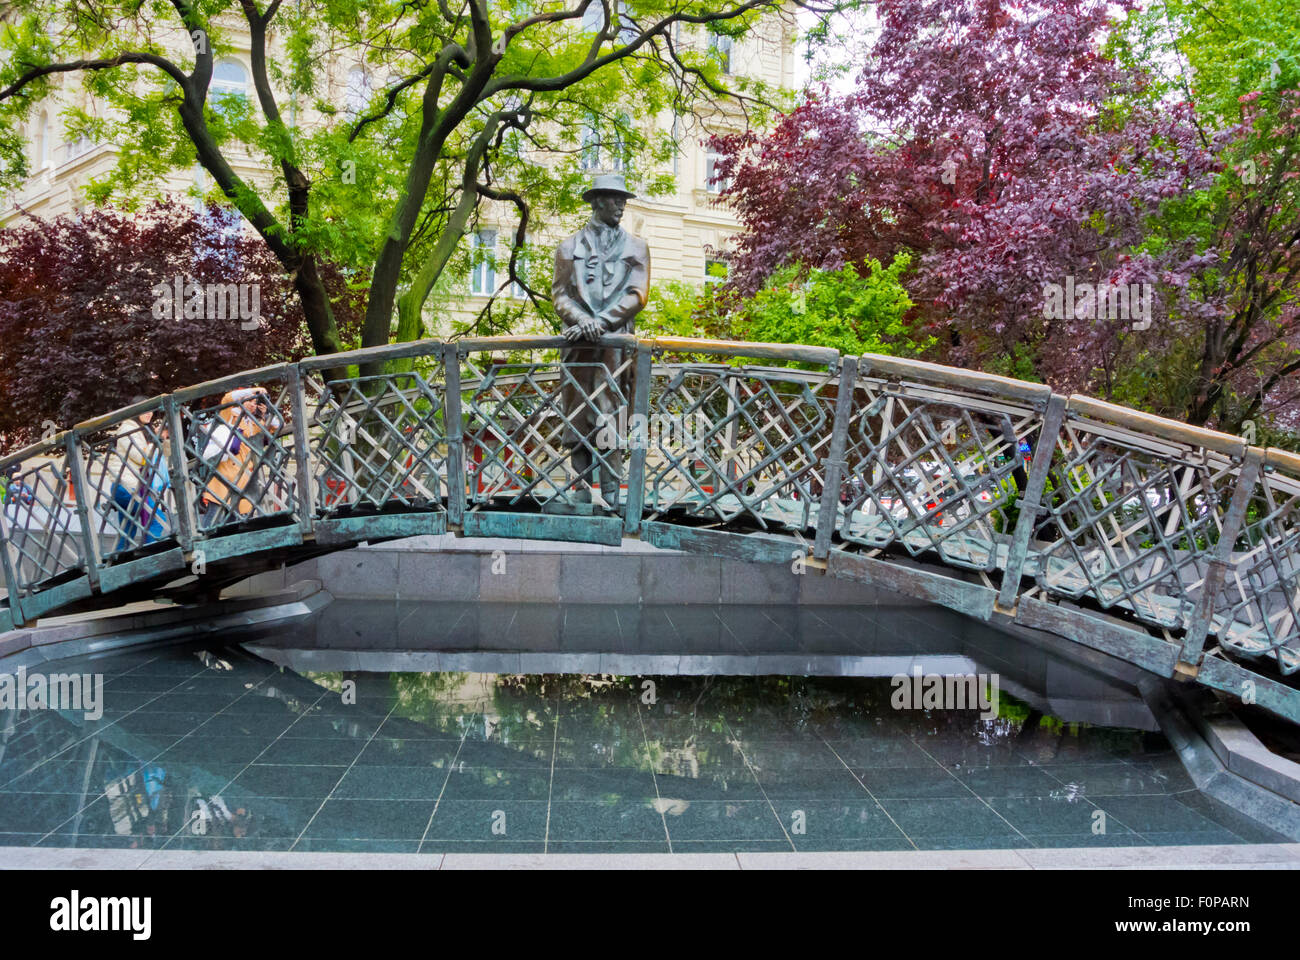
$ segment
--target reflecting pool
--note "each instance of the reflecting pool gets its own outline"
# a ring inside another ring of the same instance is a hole
[[[996,717],[982,719],[977,711],[894,710],[889,676],[639,676],[320,670],[308,655],[296,663],[291,634],[276,663],[250,651],[271,649],[267,637],[135,651],[50,665],[47,670],[99,672],[106,678],[102,719],[40,709],[0,713],[0,842],[7,845],[396,852],[682,852],[768,850],[879,850],[1276,842],[1281,839],[1196,791],[1165,739],[1156,732],[1067,721],[1003,691]]]

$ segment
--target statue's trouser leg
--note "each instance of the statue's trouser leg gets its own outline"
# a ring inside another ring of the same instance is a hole
[[[608,448],[601,449],[599,466],[601,496],[610,510],[617,510],[619,505],[619,495],[623,469],[623,453],[621,448],[616,445]],[[626,415],[620,417],[620,405],[622,398],[614,389],[606,388],[596,395],[596,404],[604,423],[618,423],[622,428],[627,422]],[[620,437],[619,442],[624,445],[627,441],[627,437]]]
[[[571,455],[571,462],[572,468],[577,477],[572,486],[572,496],[574,501],[580,503],[591,503],[590,487],[591,479],[589,472],[592,461],[591,451],[584,445],[579,444],[573,448]]]
[[[602,498],[610,510],[617,510],[619,506],[620,486],[622,481],[623,463],[623,454],[617,450],[611,450],[604,453],[602,464],[599,468],[600,472],[600,484]]]

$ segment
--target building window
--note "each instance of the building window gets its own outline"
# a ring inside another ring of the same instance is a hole
[[[214,110],[222,113],[223,106],[237,99],[247,101],[250,87],[248,74],[242,64],[235,60],[223,59],[214,65],[209,91]]]
[[[95,141],[83,132],[71,139],[71,133],[65,123],[65,157],[68,162],[88,153],[95,146]],[[89,112],[90,105],[87,97],[83,92],[78,105],[82,112]]]
[[[589,117],[582,123],[581,134],[580,166],[583,171],[590,171],[599,169],[600,163],[600,149],[599,134],[595,117]]]
[[[671,136],[673,144],[673,175],[677,177],[680,173],[680,162],[682,154],[681,143],[681,117],[674,113],[672,123]]]
[[[91,150],[93,146],[93,142],[86,135],[81,135],[74,140],[67,143],[66,146],[67,160],[73,160],[83,155]]]
[[[496,283],[494,261],[497,231],[484,229],[474,233],[473,248],[473,263],[471,275],[471,293],[475,295],[490,295],[495,292]]]
[[[711,56],[720,63],[721,69],[724,74],[730,74],[734,39],[725,35],[710,33],[709,38],[709,48]]]
[[[729,186],[729,180],[719,177],[717,170],[719,164],[723,158],[721,154],[710,146],[706,151],[705,185],[708,192],[713,193],[720,193]]]
[[[724,258],[712,257],[705,260],[705,284],[711,284],[720,283],[726,280],[728,273],[728,263]]]
[[[370,76],[364,69],[358,67],[350,70],[348,74],[345,96],[346,111],[349,117],[356,117],[368,106],[373,92],[372,82]]]
[[[38,122],[35,157],[37,170],[44,170],[49,164],[50,120],[47,112],[42,111]]]
[[[603,134],[599,120],[592,114],[582,124],[581,137],[580,168],[585,171],[593,171],[627,173],[631,168],[628,156],[628,150],[621,126],[629,124],[631,119],[623,113],[608,138]]]
[[[628,161],[627,145],[623,135],[623,126],[615,126],[607,152],[608,164],[610,172],[625,173],[630,172],[630,165]],[[620,124],[630,124],[630,119],[624,114],[619,117]]]

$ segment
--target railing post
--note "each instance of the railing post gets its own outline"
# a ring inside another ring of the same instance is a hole
[[[1015,608],[1030,540],[1042,508],[1042,500],[1052,461],[1063,425],[1067,398],[1053,393],[1047,402],[1042,429],[1039,433],[1025,489],[1019,500],[1020,511],[1008,550],[1007,563],[995,608],[1007,613]]]
[[[1248,447],[1213,554],[1209,562],[1201,593],[1187,630],[1175,668],[1177,672],[1195,675],[1203,658],[1205,642],[1213,615],[1215,600],[1221,590],[1231,559],[1232,550],[1244,524],[1249,503],[1262,472],[1263,452],[1259,448]]]
[[[69,431],[66,440],[66,461],[74,488],[74,493],[81,534],[82,544],[88,582],[93,592],[99,593],[99,569],[102,563],[98,540],[90,525],[89,487],[85,466],[80,453],[80,441],[75,431]]]
[[[463,525],[466,500],[466,471],[464,449],[464,428],[461,409],[460,354],[458,345],[453,343],[443,344],[442,357],[444,378],[444,420],[448,450],[447,463],[447,518],[450,525]]]
[[[830,448],[823,462],[823,487],[817,521],[817,526],[813,548],[813,558],[824,561],[829,555],[832,537],[837,525],[839,503],[842,485],[847,469],[845,454],[854,393],[856,387],[858,363],[857,356],[842,357],[839,368],[836,404]]]
[[[193,486],[189,475],[184,443],[183,424],[179,406],[174,396],[169,393],[164,399],[164,413],[171,439],[168,460],[175,526],[178,541],[185,552],[192,550],[198,527]]]
[[[291,365],[286,375],[286,381],[291,393],[293,425],[294,454],[297,474],[296,493],[299,526],[304,537],[314,531],[315,499],[314,478],[307,426],[307,411],[301,373],[297,365]]]
[[[649,428],[649,398],[653,359],[651,342],[638,340],[635,359],[633,409],[627,422],[644,424],[645,428],[631,444],[628,473],[628,492],[624,506],[624,532],[630,535],[639,532],[644,504],[645,466],[651,432]],[[693,432],[687,432],[684,426],[679,435],[694,437]]]

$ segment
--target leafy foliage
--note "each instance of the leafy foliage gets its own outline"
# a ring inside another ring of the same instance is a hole
[[[745,227],[732,267],[731,284],[748,296],[789,263],[833,270],[910,251],[917,260],[905,283],[928,329],[940,338],[942,359],[1045,380],[1062,390],[1088,390],[1198,423],[1232,426],[1255,413],[1294,419],[1299,412],[1296,300],[1300,247],[1294,17],[1270,14],[1255,20],[1245,2],[1158,4],[1143,13],[1129,0],[883,0],[878,6],[881,30],[853,91],[840,97],[816,90],[765,138],[752,133],[718,139],[729,158],[720,167]],[[1045,316],[1045,287],[1067,282],[1145,286],[1153,292],[1150,318],[1095,310],[1071,319]],[[1173,81],[1149,74],[1147,63],[1182,63]]]
[[[50,221],[33,220],[0,232],[0,437],[8,448],[38,439],[47,420],[62,428],[130,402],[135,395],[149,396],[242,370],[301,357],[310,350],[301,304],[266,245],[254,235],[225,229],[221,211],[173,202],[155,204],[136,215],[104,207]],[[239,316],[215,319],[155,316],[155,285],[173,286],[177,276],[184,282],[257,285],[261,318],[256,328],[244,330]],[[349,291],[342,275],[335,269],[325,276],[340,305],[345,329],[359,329],[362,291]]]
[[[92,199],[137,202],[160,177],[200,164],[212,179],[216,195],[235,206],[265,241],[298,292],[317,353],[329,353],[344,345],[320,273],[328,261],[370,277],[362,344],[372,346],[423,335],[423,311],[449,266],[465,266],[465,237],[484,216],[518,221],[512,251],[551,218],[569,218],[578,210],[584,153],[594,145],[601,166],[643,170],[642,192],[650,196],[668,189],[672,178],[650,172],[674,150],[670,131],[648,129],[642,121],[666,111],[686,118],[723,99],[745,117],[760,115],[781,97],[762,82],[728,74],[703,41],[706,31],[743,38],[763,16],[789,15],[783,0],[636,0],[616,4],[587,0],[536,7],[513,0],[471,0],[462,4],[312,0],[290,3],[99,0],[71,6],[47,0],[14,0],[0,32],[0,184],[17,182],[30,173],[17,130],[60,83],[80,81],[111,109],[101,118],[70,110],[72,126],[118,146],[118,166],[89,189]],[[239,50],[252,62],[250,90],[232,95],[213,82],[223,60]],[[500,287],[522,281],[531,303],[545,314],[546,293],[512,255]],[[273,176],[264,182],[247,180],[231,160],[245,154]],[[351,67],[364,82],[344,94],[338,73]],[[836,1],[798,0],[825,15]],[[584,143],[584,130],[597,133],[596,143]]]
[[[707,286],[702,292],[687,284],[672,282],[652,288],[646,312],[638,324],[643,330],[677,336],[702,336],[762,342],[793,343],[833,348],[845,354],[877,353],[904,356],[917,356],[933,345],[933,338],[917,335],[907,317],[913,305],[900,278],[910,265],[910,258],[902,253],[887,269],[872,260],[861,270],[850,263],[837,270],[802,270],[794,264],[780,269],[753,295],[742,299],[718,285]]]

